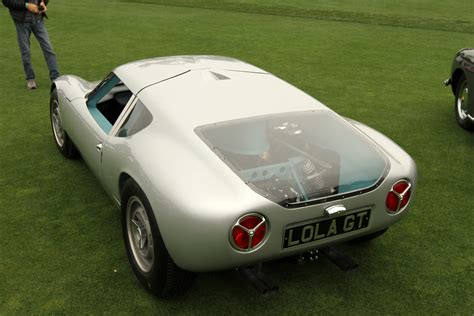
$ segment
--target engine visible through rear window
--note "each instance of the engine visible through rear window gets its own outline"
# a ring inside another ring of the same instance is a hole
[[[388,161],[378,148],[348,122],[329,111],[312,111],[291,113],[225,122],[199,127],[195,131],[234,171],[244,182],[261,195],[285,207],[331,196],[367,189],[378,183],[388,168]]]

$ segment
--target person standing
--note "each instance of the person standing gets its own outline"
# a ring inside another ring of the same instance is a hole
[[[16,28],[18,43],[20,48],[22,61],[27,82],[27,89],[37,89],[34,70],[31,63],[30,44],[30,38],[32,32],[39,43],[49,70],[49,74],[51,81],[55,80],[59,75],[56,57],[52,47],[46,27],[44,23],[44,17],[46,17],[47,6],[48,0],[2,0],[3,5],[9,8],[10,13]]]

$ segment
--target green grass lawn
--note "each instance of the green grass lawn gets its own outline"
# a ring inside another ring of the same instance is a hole
[[[462,0],[452,0],[448,1],[438,0],[396,0],[356,0],[294,0],[290,2],[283,0],[171,0],[121,0],[125,2],[153,3],[155,4],[230,11],[246,13],[259,13],[269,15],[274,15],[311,18],[322,20],[342,21],[369,24],[406,27],[413,27],[425,29],[470,33],[474,33],[474,3],[468,3]]]
[[[37,43],[33,40],[33,58],[40,90],[26,91],[13,24],[5,8],[0,9],[0,285],[0,314],[74,313],[285,314],[389,314],[472,314],[474,307],[473,183],[474,135],[459,128],[454,121],[452,93],[441,84],[448,76],[453,55],[459,48],[473,46],[474,2],[428,0],[378,1],[318,0],[266,1],[144,0],[156,4],[119,1],[51,1],[48,28],[63,74],[74,74],[89,80],[100,80],[113,68],[128,61],[156,56],[191,54],[229,55],[251,62],[296,85],[340,113],[376,128],[400,144],[417,162],[419,177],[416,199],[410,215],[374,243],[352,247],[347,250],[361,265],[357,272],[343,273],[325,259],[314,265],[297,266],[286,263],[273,263],[265,267],[281,288],[275,296],[260,297],[232,271],[201,274],[186,296],[168,301],[158,300],[142,289],[129,266],[122,241],[119,213],[83,162],[66,160],[57,152],[51,136],[49,121],[49,85],[46,69]]]

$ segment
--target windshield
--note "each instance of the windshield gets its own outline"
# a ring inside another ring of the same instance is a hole
[[[388,163],[384,155],[354,127],[330,111],[312,111],[281,114],[220,123],[199,127],[196,132],[234,171],[244,182],[261,195],[281,205],[288,207],[346,193],[368,189],[374,186],[381,180],[388,168]]]

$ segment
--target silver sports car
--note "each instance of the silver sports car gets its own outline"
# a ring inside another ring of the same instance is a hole
[[[297,255],[353,239],[369,239],[377,237],[406,215],[414,194],[417,174],[415,162],[405,151],[387,137],[361,123],[340,116],[307,94],[264,70],[232,58],[212,56],[178,56],[135,61],[118,67],[100,82],[92,83],[75,76],[62,76],[53,83],[51,91],[50,113],[54,140],[60,152],[68,158],[81,156],[121,211],[124,241],[132,268],[144,286],[158,296],[169,296],[187,287],[194,272],[200,272],[252,266],[270,260]]]

